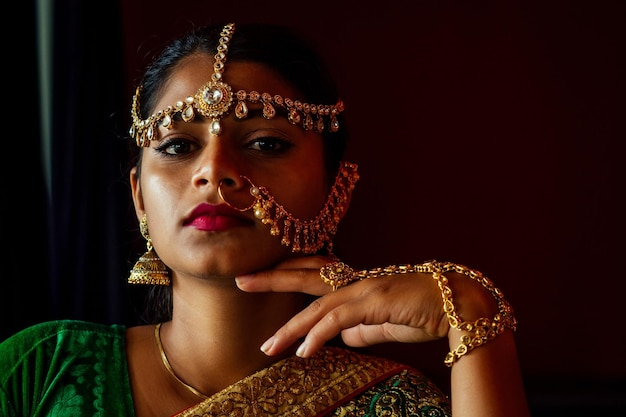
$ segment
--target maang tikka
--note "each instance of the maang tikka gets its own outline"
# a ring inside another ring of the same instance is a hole
[[[146,240],[147,250],[138,260],[132,269],[127,283],[134,284],[148,284],[170,286],[169,272],[166,266],[154,251],[151,239],[148,232],[147,218],[145,213],[140,222],[140,231],[142,235]]]
[[[176,102],[176,103],[154,113],[145,119],[141,119],[140,102],[142,85],[138,86],[132,101],[131,112],[132,124],[128,132],[139,147],[149,147],[151,141],[160,139],[159,127],[170,130],[177,121],[190,122],[199,116],[210,120],[209,129],[210,133],[217,136],[222,132],[221,120],[233,111],[237,120],[248,118],[250,105],[262,106],[262,116],[267,119],[272,119],[280,113],[284,113],[291,124],[298,126],[307,131],[312,130],[320,133],[324,131],[337,132],[340,127],[338,117],[344,110],[344,103],[340,98],[333,104],[316,104],[265,92],[239,90],[235,92],[223,79],[229,44],[235,32],[235,25],[231,23],[224,26],[221,32],[217,51],[214,57],[213,73],[210,80],[200,87],[196,93]]]
[[[233,112],[236,120],[247,119],[250,106],[262,107],[262,117],[271,120],[279,114],[286,115],[288,121],[306,131],[335,133],[340,129],[339,116],[344,110],[344,103],[339,97],[334,104],[316,104],[265,92],[240,90],[236,91],[223,79],[229,44],[235,32],[235,24],[229,23],[223,27],[215,55],[211,78],[194,93],[161,110],[154,113],[144,120],[141,116],[140,105],[142,85],[138,86],[132,101],[131,111],[132,123],[129,133],[139,147],[149,147],[151,142],[160,140],[159,128],[171,129],[175,123],[193,121],[197,116],[210,120],[209,132],[216,137],[222,133],[221,120]],[[250,179],[242,175],[251,185],[250,191],[254,199],[251,205],[243,209],[231,205],[223,195],[222,182],[218,184],[218,192],[226,204],[240,211],[253,210],[256,218],[270,226],[270,234],[280,236],[282,245],[291,247],[292,251],[308,254],[316,253],[324,248],[332,254],[332,241],[339,222],[347,208],[351,193],[359,177],[356,164],[342,162],[333,186],[325,204],[314,219],[304,220],[296,218],[278,203],[267,188],[254,185]],[[152,270],[158,270],[157,265],[151,265],[152,261],[163,264],[152,250],[150,241],[148,237],[148,252],[139,260],[138,265],[144,258]],[[143,278],[147,273],[144,266],[138,273]]]

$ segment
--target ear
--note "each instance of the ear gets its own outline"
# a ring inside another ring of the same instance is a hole
[[[131,169],[130,174],[130,181],[133,201],[137,218],[139,221],[145,213],[143,201],[143,197],[142,193],[139,179],[137,175],[137,168],[136,166]]]

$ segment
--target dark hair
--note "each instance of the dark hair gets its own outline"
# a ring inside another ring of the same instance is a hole
[[[302,95],[294,98],[304,102],[319,104],[335,104],[339,98],[336,86],[329,72],[314,48],[303,38],[287,27],[273,24],[244,24],[236,26],[233,36],[229,44],[224,75],[226,83],[228,79],[228,62],[237,61],[245,61],[263,64],[277,72]],[[141,82],[140,117],[144,119],[156,110],[155,106],[162,88],[183,58],[199,53],[215,55],[223,26],[223,23],[193,29],[169,43],[158,57],[149,65]],[[325,158],[330,179],[334,177],[344,153],[348,136],[345,121],[340,113],[338,120],[341,128],[336,132],[330,132],[325,129],[323,133]],[[148,291],[145,304],[145,320],[152,323],[171,319],[172,302],[171,287],[153,286]],[[138,176],[140,171],[141,148],[136,159]]]
[[[263,64],[274,70],[292,85],[302,96],[293,98],[305,102],[319,104],[335,104],[339,98],[338,90],[329,72],[315,49],[303,38],[287,27],[274,24],[250,24],[235,25],[234,34],[229,44],[225,69],[226,82],[228,77],[228,61],[245,61]],[[147,69],[141,83],[140,116],[145,119],[156,110],[155,105],[161,89],[182,59],[196,53],[203,53],[213,56],[216,52],[223,24],[195,28],[171,42]],[[344,153],[348,136],[345,121],[340,113],[338,118],[340,125],[339,132],[330,132],[325,129],[323,133],[327,166],[331,173],[336,172]]]

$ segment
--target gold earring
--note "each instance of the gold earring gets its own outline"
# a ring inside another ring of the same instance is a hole
[[[153,250],[152,241],[149,235],[146,215],[144,214],[140,222],[140,229],[142,236],[147,240],[147,252],[144,253],[135,264],[128,279],[128,283],[133,284],[148,284],[169,286],[170,282],[169,273],[167,267]]]

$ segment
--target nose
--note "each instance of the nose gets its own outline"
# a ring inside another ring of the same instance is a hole
[[[192,176],[192,182],[194,187],[202,189],[210,188],[212,193],[217,196],[217,190],[220,184],[231,189],[237,189],[246,185],[245,180],[241,178],[241,173],[239,170],[239,162],[235,150],[226,142],[225,138],[214,136],[200,151]]]

